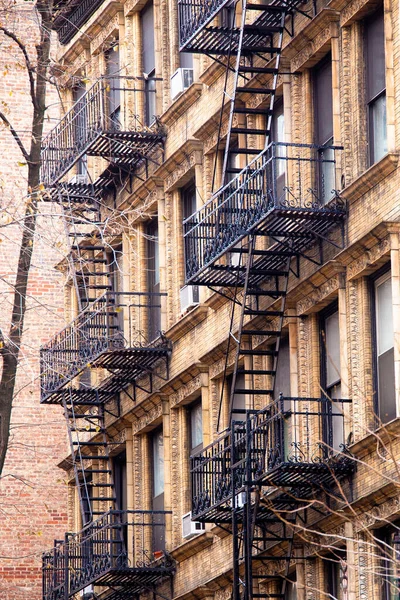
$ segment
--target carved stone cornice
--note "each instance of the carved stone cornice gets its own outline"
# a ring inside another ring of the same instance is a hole
[[[152,402],[151,407],[146,411],[146,406],[142,404],[140,408],[143,410],[143,414],[135,420],[132,424],[132,432],[135,436],[135,434],[142,433],[149,429],[153,427],[155,421],[156,421],[162,417],[162,402],[160,397],[156,398],[158,399],[154,399],[156,403]]]
[[[175,188],[184,185],[186,177],[191,169],[197,165],[201,165],[203,161],[203,144],[199,140],[191,138],[184,143],[178,150],[168,157],[157,171],[157,177],[163,180],[164,190],[168,193]]]

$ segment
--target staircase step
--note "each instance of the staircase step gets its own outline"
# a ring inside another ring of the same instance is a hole
[[[284,270],[270,268],[272,269],[264,268],[266,269],[254,267],[256,268],[250,268],[250,275],[255,275],[276,276],[287,276],[288,272]]]
[[[281,31],[282,27],[274,25],[268,26],[258,26],[255,24],[249,24],[245,25],[243,29],[245,33],[253,33],[257,35],[265,35],[267,36]],[[281,51],[281,47],[274,47],[270,46],[272,51]],[[267,51],[265,52],[270,51],[269,46]]]
[[[257,375],[270,375],[274,376],[277,372],[274,370],[268,370],[260,369],[262,370],[256,369],[238,369],[237,372],[238,374]]]
[[[77,414],[69,412],[67,415],[69,419],[101,419],[102,417],[102,415],[91,415],[93,414],[88,415],[87,413],[77,413]]]
[[[79,457],[80,458],[84,460],[101,460],[108,461],[110,457],[106,456],[96,455],[88,455],[80,454]],[[86,468],[85,471],[86,473]]]
[[[106,430],[102,428],[99,429],[95,428],[83,428],[75,427],[71,426],[70,429],[72,432],[85,433],[102,433]]]
[[[268,115],[272,114],[272,110],[268,108],[252,108],[242,107],[233,108],[235,113],[244,114],[264,115]]]
[[[288,7],[283,5],[279,6],[280,5],[265,5],[252,3],[248,3],[247,5],[246,3],[246,9],[249,10],[255,10],[264,12],[267,11],[276,14],[281,14],[284,12],[288,12]]]
[[[88,487],[97,488],[110,488],[114,487],[113,484],[109,483],[97,483],[89,482],[83,485],[87,485]],[[109,472],[111,472],[110,470]]]
[[[256,170],[255,169],[239,168],[230,167],[226,169],[226,173],[237,174],[241,173],[245,171],[246,174],[250,174],[255,172]],[[234,214],[234,212],[232,209],[228,209],[228,214]],[[239,208],[237,212],[242,211]],[[231,227],[230,223],[228,227]]]
[[[83,471],[81,470],[77,470],[78,475],[81,474],[111,474],[111,470],[109,469],[94,469],[88,468]]]
[[[270,310],[263,310],[249,309],[245,309],[244,311],[244,315],[251,316],[276,316],[280,317],[284,315],[284,311]]]
[[[262,296],[286,296],[286,291],[284,290],[257,290],[251,288],[247,290],[247,295]]]
[[[116,497],[91,497],[90,499],[92,502],[97,501],[109,501],[114,502],[116,501]]]
[[[287,257],[292,257],[293,253],[289,251],[271,250],[257,250],[252,250],[252,254],[256,256]],[[232,248],[230,251],[231,253],[236,252],[248,253],[250,249],[246,248]]]
[[[281,331],[273,330],[269,330],[249,329],[242,329],[242,332],[241,330],[242,335],[252,335],[250,336],[256,335],[260,335],[277,336],[277,337],[281,336]]]
[[[236,88],[236,92],[239,93],[248,93],[263,94],[270,95],[275,93],[275,89],[273,88],[251,87],[237,86]]]
[[[101,446],[106,447],[108,444],[108,442],[103,442],[89,441],[85,442],[83,441],[81,442],[77,441],[73,441],[73,445],[76,446]]]
[[[257,155],[261,153],[264,149],[258,149],[244,148],[238,147],[240,148],[235,148],[230,151],[230,154],[236,155],[237,154],[248,154],[253,155],[251,154]]]
[[[252,350],[245,349],[247,350],[240,350],[240,354],[244,356],[270,356],[274,357],[278,355],[278,351],[274,350]]]
[[[274,390],[262,389],[257,390],[253,389],[235,389],[235,394],[241,394],[258,395],[256,394],[265,395],[272,395]]]
[[[276,75],[274,74],[278,74],[278,68],[268,67],[264,67],[244,66],[240,66],[239,68],[239,72],[244,73],[258,73],[263,74],[261,73]]]
[[[256,135],[262,135],[266,136],[269,132],[269,130],[263,129],[250,128],[240,127],[236,127],[231,129],[232,134],[233,133],[241,134]]]

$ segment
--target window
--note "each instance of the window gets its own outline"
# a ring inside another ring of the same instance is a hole
[[[154,8],[153,1],[150,0],[141,13],[142,35],[142,47],[143,51],[142,55],[143,69],[145,80],[144,84],[145,92],[145,124],[150,126],[153,122],[156,114],[156,92],[155,69],[155,49],[154,26]]]
[[[74,105],[75,116],[74,123],[74,129],[75,143],[78,149],[80,148],[85,144],[87,132],[87,107],[83,98],[86,92],[85,84],[81,83],[72,89],[72,97]],[[85,154],[77,161],[76,170],[76,174],[79,176],[86,176],[87,172],[87,158]]]
[[[377,415],[382,423],[387,423],[396,417],[395,381],[394,368],[394,340],[393,319],[392,296],[391,274],[388,272],[374,280],[374,284],[373,305],[375,309],[375,365],[376,397],[375,408]]]
[[[275,396],[277,399],[281,393],[285,397],[291,397],[290,382],[290,354],[289,339],[287,335],[281,339],[280,343],[278,360],[274,386]]]
[[[201,399],[192,404],[189,408],[189,435],[190,455],[196,454],[202,449],[203,443],[202,416],[202,408]]]
[[[345,552],[341,551],[337,551],[334,555],[331,555],[324,559],[325,583],[326,597],[332,600],[343,600],[344,596],[344,591],[347,590],[347,569]]]
[[[334,153],[330,146],[333,144],[333,106],[332,83],[332,66],[331,57],[329,54],[314,70],[313,76],[314,88],[314,107],[315,129],[315,142],[321,149],[319,153],[319,197],[323,205],[329,201],[332,196],[332,192],[335,186]]]
[[[379,541],[379,547],[381,559],[381,567],[378,571],[382,574],[381,579],[381,592],[380,596],[381,600],[397,600],[400,596],[400,537],[399,526],[393,525],[377,532],[376,536]]]
[[[328,417],[326,423],[324,423],[324,431],[325,441],[329,448],[339,450],[344,442],[343,415],[343,406],[334,400],[341,400],[340,343],[339,315],[336,303],[321,314],[320,328],[321,336],[321,386],[325,393],[327,398],[326,411],[324,411],[322,406],[323,413]]]
[[[159,248],[158,239],[158,222],[156,218],[149,222],[146,228],[147,246],[147,286],[149,294],[158,294],[160,290]],[[150,295],[149,334],[150,341],[154,340],[160,333],[161,325],[161,310],[159,297]]]
[[[153,461],[153,498],[157,498],[164,494],[164,456],[163,437],[163,433],[161,429],[156,431],[152,437]]]
[[[162,429],[157,429],[151,437],[152,463],[152,509],[155,511],[164,511],[164,452],[163,433]],[[153,551],[165,551],[165,531],[163,525],[163,515],[155,515],[154,519],[153,538]]]
[[[120,92],[121,83],[119,78],[120,74],[120,59],[119,46],[117,41],[105,54],[105,75],[107,79],[107,111],[111,124],[112,129],[117,129],[121,126],[120,117],[121,110],[120,107],[121,103]]]
[[[296,575],[295,573],[291,575],[289,575],[289,579],[287,582],[284,596],[284,600],[297,600],[297,594],[296,579]]]
[[[365,22],[365,44],[366,66],[366,95],[368,118],[369,146],[369,156],[370,164],[373,164],[382,158],[387,152],[386,107],[385,61],[384,16],[381,9]]]
[[[243,393],[235,393],[233,397],[233,404],[232,409],[239,412],[237,412],[232,415],[233,420],[238,420],[245,419],[246,415],[245,411],[246,409],[246,395]],[[236,389],[244,390],[246,386],[245,385],[245,374],[237,374],[236,379]],[[232,390],[233,374],[229,374],[226,379],[226,387],[228,395],[228,403],[230,402],[231,390]]]
[[[275,148],[275,170],[273,179],[275,183],[275,192],[274,196],[277,200],[284,199],[286,171],[286,150],[285,146],[278,146],[285,142],[284,117],[284,106],[282,100],[277,100],[275,106],[272,117],[271,140],[278,144]]]
[[[113,458],[113,466],[114,482],[116,502],[116,506],[117,510],[127,510],[127,465],[126,452],[124,451]]]

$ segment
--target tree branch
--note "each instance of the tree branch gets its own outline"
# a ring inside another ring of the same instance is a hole
[[[29,160],[29,155],[24,146],[19,136],[5,115],[0,110],[0,119],[7,125],[17,144],[18,145],[23,156],[28,163]]]
[[[35,81],[33,76],[34,68],[31,63],[28,53],[25,46],[13,32],[2,26],[0,26],[0,30],[5,35],[11,39],[17,44],[24,56],[25,62],[27,69],[29,79],[30,89],[30,93],[33,104],[36,106]]]

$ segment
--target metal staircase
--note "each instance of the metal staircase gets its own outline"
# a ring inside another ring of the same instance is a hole
[[[71,396],[69,403],[64,395],[63,402],[64,413],[68,426],[68,433],[76,486],[78,491],[83,525],[87,525],[95,518],[103,514],[112,508],[121,510],[122,507],[116,505],[117,499],[115,491],[112,466],[110,454],[113,444],[106,431],[104,418],[106,409],[104,402],[99,401],[90,403],[90,407],[86,407],[82,411],[82,403],[76,404]]]
[[[353,472],[354,466],[344,444],[340,451],[333,447],[332,427],[341,427],[345,441],[344,414],[345,399],[335,400],[340,409],[334,412],[329,398],[285,398],[277,395],[275,384],[290,276],[298,278],[301,257],[319,265],[324,263],[324,244],[339,248],[343,245],[346,208],[338,193],[325,187],[337,177],[335,153],[339,148],[332,147],[328,158],[325,147],[303,144],[277,143],[272,140],[272,123],[284,36],[293,34],[295,12],[303,12],[305,2],[298,0],[271,0],[263,3],[218,1],[199,3],[194,0],[179,0],[180,32],[180,50],[207,54],[225,66],[225,79],[219,125],[217,150],[224,149],[221,185],[206,204],[184,222],[186,280],[188,284],[206,286],[228,298],[232,303],[224,382],[235,350],[229,403],[228,428],[218,439],[191,459],[192,495],[192,519],[216,524],[231,531],[233,540],[233,600],[285,598],[291,569],[297,560],[306,560],[295,549],[296,534],[305,523],[314,495],[335,494],[335,485]],[[246,410],[234,408],[234,398],[240,395],[246,397]],[[222,406],[225,395],[221,392],[218,431],[221,427]],[[227,22],[223,11],[231,11]]]

